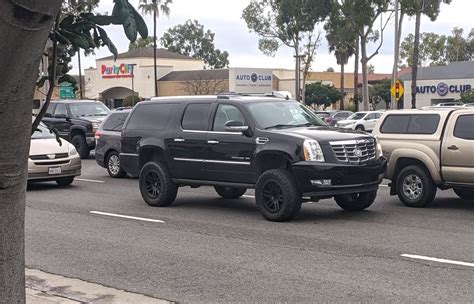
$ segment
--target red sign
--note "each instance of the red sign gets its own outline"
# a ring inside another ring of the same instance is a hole
[[[133,77],[133,72],[134,64],[121,64],[118,66],[114,65],[112,66],[101,65],[101,73],[103,78],[129,78]]]

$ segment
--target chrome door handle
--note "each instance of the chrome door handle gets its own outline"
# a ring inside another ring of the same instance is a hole
[[[219,141],[215,140],[210,140],[206,142],[209,144],[219,144]]]
[[[446,149],[453,150],[458,150],[459,149],[456,145],[452,145],[450,146]]]
[[[175,137],[174,142],[185,142],[185,139],[181,138],[176,138]]]

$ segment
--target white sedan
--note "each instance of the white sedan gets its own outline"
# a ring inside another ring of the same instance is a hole
[[[73,181],[75,177],[81,174],[81,160],[74,146],[65,140],[56,138],[56,135],[43,124],[41,123],[31,137],[30,149],[28,163],[28,182],[47,181],[55,181],[58,185],[63,186],[70,185]],[[58,139],[62,143],[59,145]]]
[[[383,114],[382,112],[356,112],[345,120],[338,121],[335,126],[339,128],[350,129],[360,131],[372,131],[374,128],[377,121]]]

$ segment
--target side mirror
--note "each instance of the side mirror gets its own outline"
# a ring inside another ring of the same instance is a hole
[[[243,133],[248,131],[249,129],[249,127],[244,125],[243,124],[242,122],[238,121],[231,120],[225,123],[225,127],[226,131],[233,132],[241,132]]]

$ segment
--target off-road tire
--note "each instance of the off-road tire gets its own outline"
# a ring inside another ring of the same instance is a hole
[[[147,162],[140,171],[139,182],[139,186],[141,194],[146,203],[151,206],[162,207],[168,206],[173,203],[177,196],[178,186],[173,182],[166,165],[164,162]]]
[[[241,197],[247,190],[247,188],[241,187],[236,187],[218,186],[214,186],[215,190],[222,198],[229,199],[235,199]]]
[[[121,178],[126,176],[126,172],[122,169],[120,165],[120,160],[119,155],[116,151],[113,151],[109,152],[106,158],[105,163],[108,174],[113,178]],[[113,169],[111,168],[112,164],[110,163],[112,163],[114,159],[118,159],[119,164],[119,168],[117,172],[112,171]]]
[[[60,186],[68,186],[72,184],[74,180],[74,177],[62,177],[64,178],[59,178],[54,181]]]
[[[453,188],[454,192],[461,198],[465,200],[474,200],[474,189],[460,188]]]
[[[401,170],[397,176],[396,181],[396,186],[397,194],[402,203],[409,207],[413,207],[420,208],[428,206],[434,199],[436,195],[437,188],[432,179],[431,175],[423,168],[419,166],[415,165],[411,165],[406,167]],[[419,187],[421,187],[421,194],[416,198],[410,198],[405,192],[403,187],[405,179],[410,176],[413,176],[419,179]]]
[[[90,150],[87,144],[85,137],[82,135],[75,135],[72,139],[71,143],[73,144],[77,151],[81,159],[88,159],[90,155]]]
[[[373,190],[375,191],[357,193],[349,194],[336,195],[334,198],[337,204],[343,209],[349,211],[360,211],[365,209],[371,206],[375,200],[377,194],[377,190]]]
[[[263,217],[270,221],[274,221],[278,222],[291,220],[293,218],[298,214],[301,208],[302,198],[293,175],[288,171],[284,169],[272,169],[262,173],[257,182],[255,191],[256,203]],[[272,196],[268,194],[271,187],[276,187],[276,194],[273,198],[279,201],[276,205],[272,199]],[[272,203],[275,208],[271,210]]]

